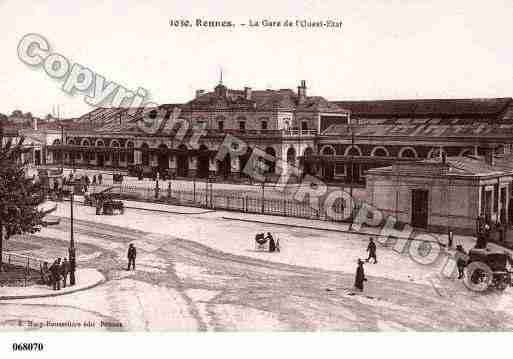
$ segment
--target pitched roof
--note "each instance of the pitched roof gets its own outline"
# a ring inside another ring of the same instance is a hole
[[[332,101],[336,104],[351,111],[352,115],[358,117],[422,117],[471,116],[498,116],[505,111],[508,105],[512,103],[512,98],[496,98],[452,99],[425,99],[403,100],[382,100],[360,101]]]
[[[494,164],[492,165],[486,162],[483,156],[458,156],[456,157],[447,157],[445,163],[441,158],[436,158],[419,161],[414,161],[406,163],[398,163],[391,166],[371,169],[367,171],[370,174],[384,174],[406,176],[412,177],[433,176],[457,176],[474,177],[509,174],[513,174],[513,163],[508,156],[498,157],[494,158]]]
[[[191,109],[213,110],[216,109],[235,109],[258,110],[270,111],[277,109],[287,111],[309,111],[332,112],[347,112],[342,107],[323,98],[318,96],[307,96],[304,102],[300,103],[298,95],[292,89],[268,90],[252,90],[250,98],[246,99],[242,90],[234,90],[225,88],[226,92],[222,93],[216,91],[206,93],[186,103],[183,107],[184,110]]]
[[[441,137],[450,138],[509,138],[513,137],[513,123],[487,123],[468,120],[455,119],[446,122],[435,120],[424,120],[420,121],[412,119],[408,120],[390,120],[374,123],[369,123],[362,125],[354,125],[351,127],[345,124],[333,124],[323,131],[321,135],[330,136],[351,136],[352,131],[356,137],[405,137],[416,138],[420,137],[435,138]]]

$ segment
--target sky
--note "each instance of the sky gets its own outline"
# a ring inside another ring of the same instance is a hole
[[[513,46],[509,43],[513,29],[513,8],[509,0],[480,2],[458,1],[379,0],[337,1],[208,1],[200,0],[178,1],[46,1],[0,0],[1,61],[0,74],[0,113],[8,114],[17,109],[43,117],[59,104],[63,118],[79,116],[93,109],[84,100],[84,93],[67,94],[62,90],[63,80],[56,80],[47,75],[42,66],[30,67],[18,59],[17,46],[25,34],[34,33],[46,38],[50,46],[49,53],[60,53],[71,63],[88,67],[96,74],[134,91],[140,86],[151,94],[151,100],[158,103],[182,103],[193,98],[196,89],[212,90],[219,80],[219,68],[223,69],[224,84],[231,88],[275,89],[296,88],[301,80],[306,80],[309,95],[322,96],[331,100],[432,98],[513,97]],[[278,21],[302,19],[314,21],[343,21],[342,28],[302,29],[237,26],[232,28],[174,28],[169,25],[170,19],[232,20],[236,24],[267,20]]]

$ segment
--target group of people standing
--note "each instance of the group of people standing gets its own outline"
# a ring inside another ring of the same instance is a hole
[[[91,185],[95,186],[96,184],[101,185],[103,182],[103,177],[101,173],[97,175],[93,175],[92,180],[87,173],[78,178],[84,192],[87,192],[89,186]],[[67,177],[62,177],[62,185],[72,185],[76,183],[75,171],[71,171]],[[59,190],[59,182],[54,180],[53,187],[54,191]]]
[[[53,287],[53,290],[60,290],[62,286],[62,288],[66,288],[68,282],[68,278],[70,278],[70,286],[74,284],[74,277],[75,268],[73,268],[73,262],[68,260],[67,258],[62,259],[58,257],[49,268],[48,263],[44,262],[41,269],[41,272],[43,283]],[[71,280],[72,276],[73,280]]]

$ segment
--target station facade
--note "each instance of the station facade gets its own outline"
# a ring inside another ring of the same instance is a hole
[[[448,156],[482,156],[490,152],[498,155],[510,153],[513,140],[513,100],[509,98],[475,99],[357,101],[329,101],[322,97],[307,95],[306,83],[302,81],[296,91],[290,89],[270,90],[253,90],[247,87],[241,90],[233,90],[220,83],[210,92],[198,90],[194,99],[184,104],[166,104],[153,109],[99,108],[70,121],[59,138],[58,132],[52,133],[44,151],[44,160],[46,164],[139,171],[147,175],[157,172],[161,174],[189,178],[202,178],[212,176],[234,180],[243,179],[253,150],[257,148],[267,154],[299,169],[300,176],[308,172],[328,182],[345,182],[363,186],[368,169],[386,166],[400,162]],[[228,133],[247,144],[247,152],[218,158],[219,149]],[[268,179],[276,178],[284,168],[268,160]]]

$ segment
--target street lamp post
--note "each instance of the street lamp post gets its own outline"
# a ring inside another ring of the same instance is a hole
[[[354,171],[354,167],[352,151],[354,147],[355,143],[354,132],[353,126],[350,122],[351,140],[351,148],[349,152],[350,160],[351,176],[349,186],[350,184],[350,199],[351,203],[350,210],[351,208],[350,218],[349,231],[352,231],[352,227],[354,218],[354,209],[353,189]]]
[[[64,152],[63,148],[64,144],[64,128],[62,124],[60,124],[61,134],[61,143],[60,160],[61,167],[60,171],[62,175],[63,174],[64,160]]]
[[[155,199],[158,199],[159,193],[159,180],[160,174],[157,170],[156,179],[155,195]]]
[[[264,179],[261,183],[262,187],[262,202],[261,209],[262,215],[265,211],[265,185],[267,177],[264,174]]]

